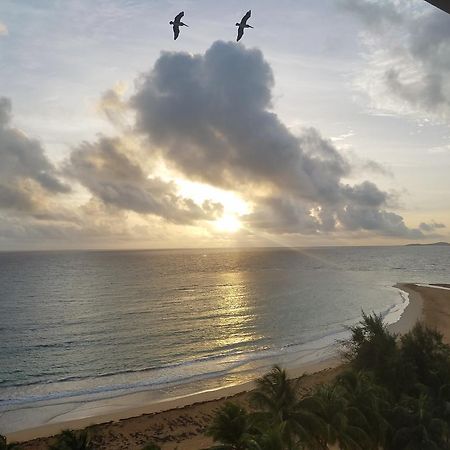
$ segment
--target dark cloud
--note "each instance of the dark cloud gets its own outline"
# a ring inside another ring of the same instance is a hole
[[[360,229],[377,232],[387,236],[408,238],[412,239],[416,239],[424,237],[422,231],[418,229],[411,229],[406,226],[402,217],[395,213],[368,207],[351,205],[348,205],[338,211],[339,220],[344,227],[349,230],[360,230]]]
[[[217,42],[203,55],[191,55],[183,53],[163,53],[149,73],[143,75],[137,84],[137,93],[131,100],[137,119],[137,131],[147,136],[151,155],[162,155],[166,162],[190,178],[242,193],[255,205],[254,212],[244,218],[248,225],[283,233],[331,231],[343,226],[351,230],[360,229],[371,230],[391,236],[421,236],[421,231],[408,229],[400,216],[383,210],[390,196],[368,181],[352,186],[343,181],[351,173],[352,167],[331,142],[325,139],[314,129],[307,129],[299,136],[294,136],[271,109],[274,78],[270,67],[259,50],[249,50],[231,43]]]
[[[284,197],[285,198],[275,197],[264,197],[257,200],[257,206],[255,211],[243,217],[242,219],[248,227],[260,229],[277,234],[282,233],[292,233],[315,234],[320,230],[325,229],[320,220],[312,215],[310,210],[295,199]],[[331,228],[334,229],[334,218]]]
[[[348,165],[330,143],[324,140],[312,129],[299,139],[293,135],[270,109],[273,73],[259,50],[247,50],[242,47],[217,41],[203,56],[178,53],[163,53],[150,73],[143,78],[132,101],[137,113],[137,130],[147,134],[153,145],[161,151],[168,162],[192,178],[229,189],[235,188],[238,182],[241,186],[258,183],[289,191],[312,199],[334,197],[339,178],[348,172]]]
[[[65,165],[65,173],[82,184],[97,198],[107,204],[113,205],[118,208],[136,212],[140,214],[154,214],[174,223],[187,224],[192,223],[197,220],[212,220],[220,215],[222,208],[218,203],[206,202],[201,207],[189,199],[177,195],[175,183],[167,182],[157,177],[148,177],[138,161],[132,160],[125,144],[119,139],[102,138],[93,144],[86,142],[72,152],[69,159]]]
[[[441,223],[432,222],[430,223],[426,223],[422,222],[419,226],[419,228],[425,232],[431,232],[435,230],[440,229],[446,228],[446,225]]]
[[[381,206],[385,205],[388,199],[388,193],[381,191],[373,182],[365,181],[360,184],[353,186],[348,185],[344,186],[343,190],[347,199],[353,204],[364,206],[373,207],[377,208]]]
[[[60,181],[56,168],[47,158],[39,141],[28,138],[23,132],[11,126],[11,103],[9,99],[1,98],[0,103],[0,209],[3,208],[23,210],[38,211],[40,207],[38,199],[43,191],[50,195],[70,192],[70,187]]]

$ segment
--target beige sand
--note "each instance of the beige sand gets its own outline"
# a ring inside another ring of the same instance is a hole
[[[229,400],[239,403],[249,408],[249,392],[242,392],[231,396],[216,400],[200,402],[170,410],[152,414],[144,414],[139,416],[101,424],[89,427],[94,437],[96,448],[100,450],[141,449],[146,442],[152,441],[161,446],[163,450],[198,450],[206,448],[212,445],[212,440],[203,435],[217,409]],[[339,366],[334,368],[324,369],[314,374],[303,377],[301,381],[301,392],[305,395],[313,390],[314,386],[331,381],[344,367]],[[53,439],[49,438],[39,438],[23,443],[23,449],[47,450]],[[26,432],[12,434],[8,437],[18,439],[27,437]],[[79,428],[77,423],[73,428]]]
[[[408,292],[412,301],[419,299],[422,299],[422,320],[428,327],[437,329],[443,336],[445,344],[450,344],[450,289],[441,289],[438,287],[448,287],[448,285],[435,285],[425,286],[413,284],[403,284],[397,286],[401,289]]]
[[[96,448],[103,450],[129,449],[137,450],[150,440],[160,445],[163,450],[197,450],[206,448],[212,444],[209,438],[204,437],[204,432],[216,410],[229,399],[249,407],[248,400],[249,396],[248,391],[254,387],[253,383],[246,384],[214,392],[210,392],[145,407],[126,410],[118,414],[100,416],[51,425],[9,434],[10,441],[28,441],[23,444],[23,449],[46,450],[52,438],[40,438],[29,440],[39,436],[51,436],[64,428],[79,429],[95,423],[90,429],[95,438]],[[421,315],[427,325],[438,329],[444,336],[446,342],[450,344],[450,290],[437,289],[432,287],[423,287],[412,284],[402,284],[395,286],[409,294],[410,304],[398,322],[389,327],[390,331],[400,334],[409,330]],[[339,365],[339,359],[332,359],[308,368],[309,375],[302,378],[301,383],[303,394],[308,393],[317,385],[331,380],[345,368]],[[294,377],[300,376],[305,368],[290,373]]]

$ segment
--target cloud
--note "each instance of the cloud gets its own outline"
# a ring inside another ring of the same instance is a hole
[[[347,230],[357,230],[362,229],[370,231],[376,231],[387,236],[415,239],[425,237],[420,229],[411,229],[406,226],[402,217],[395,213],[363,206],[348,205],[338,212],[340,222]]]
[[[336,149],[331,140],[324,139],[316,129],[305,129],[299,136],[293,135],[272,110],[273,74],[261,51],[219,41],[214,43],[203,55],[163,52],[151,70],[138,80],[136,93],[129,103],[136,113],[136,132],[147,136],[150,155],[161,157],[171,166],[189,178],[227,189],[242,192],[254,205],[254,212],[244,217],[248,224],[273,231],[294,233],[328,231],[339,228],[370,230],[391,236],[422,236],[421,230],[410,230],[399,216],[381,209],[388,203],[389,196],[370,181],[351,186],[343,181],[352,171],[351,163]]]
[[[213,220],[219,216],[222,210],[221,205],[211,202],[205,202],[201,207],[188,198],[184,198],[178,195],[176,185],[172,182],[167,182],[157,177],[150,177],[146,174],[138,161],[132,159],[131,153],[125,144],[119,139],[102,138],[94,143],[86,142],[74,149],[65,165],[65,173],[88,189],[94,196],[106,204],[125,210],[133,211],[140,214],[150,214],[159,216],[171,222],[182,224],[189,224],[199,220]]]
[[[399,214],[388,211],[393,197],[369,180],[350,185],[348,180],[358,168],[315,128],[304,129],[299,135],[293,134],[272,110],[273,72],[260,51],[231,43],[216,42],[204,54],[194,55],[178,52],[163,52],[151,69],[137,80],[134,95],[126,102],[122,97],[122,90],[117,87],[106,92],[98,105],[120,132],[118,137],[100,136],[96,141],[79,143],[59,168],[50,162],[39,142],[28,137],[11,125],[11,102],[0,98],[0,236],[8,236],[63,240],[118,236],[124,239],[145,235],[145,230],[182,225],[197,225],[202,221],[215,221],[225,211],[222,204],[208,200],[200,204],[179,192],[177,184],[159,175],[157,168],[160,161],[180,177],[239,193],[252,207],[252,211],[241,218],[246,228],[277,234],[370,233],[392,237],[419,238],[435,230],[422,225],[416,229],[409,228]],[[81,190],[89,195],[88,201],[74,202],[70,195]],[[130,127],[130,119],[135,117],[135,123]],[[380,168],[374,163],[374,171]]]
[[[258,229],[277,234],[290,234],[294,233],[309,234],[315,234],[324,229],[322,222],[318,218],[313,216],[308,208],[300,203],[295,199],[284,197],[262,197],[256,201],[257,206],[253,212],[244,216],[242,219],[248,228],[253,229]],[[334,220],[331,229],[334,229]]]
[[[338,0],[339,6],[344,9],[350,11],[354,14],[358,15],[365,24],[377,30],[385,24],[399,24],[402,20],[402,16],[396,8],[394,4],[387,1],[382,1],[352,0]]]
[[[426,232],[430,232],[435,230],[440,229],[446,228],[446,225],[441,223],[432,222],[430,223],[426,223],[422,222],[419,226],[420,229]]]
[[[46,196],[51,196],[70,192],[70,187],[61,181],[56,168],[46,156],[39,141],[28,138],[25,134],[11,125],[11,101],[3,96],[0,100],[0,209],[7,209],[26,210],[37,213],[41,208],[42,199]]]
[[[0,21],[0,36],[7,36],[9,33],[8,29],[6,25]]]
[[[123,83],[118,83],[117,85],[103,93],[98,105],[99,109],[114,126],[121,129],[125,129],[126,121],[127,107],[122,98],[126,88]]]
[[[450,16],[435,8],[425,6],[418,10],[403,2],[386,1],[379,3],[366,0],[347,0],[340,3],[366,23],[372,9],[377,9],[376,21],[384,24],[384,31],[380,32],[372,27],[367,27],[363,39],[369,64],[358,83],[365,89],[372,99],[375,106],[402,113],[411,113],[430,116],[446,121],[450,118]],[[356,2],[359,6],[353,7]]]
[[[335,196],[339,178],[349,172],[349,166],[329,141],[323,140],[315,130],[308,130],[300,139],[293,135],[271,110],[272,71],[259,50],[247,50],[242,47],[217,41],[204,55],[193,56],[182,53],[163,53],[156,63],[152,71],[144,76],[132,101],[137,113],[137,131],[147,134],[153,147],[157,147],[167,161],[192,178],[231,190],[238,183],[243,187],[255,184],[280,188],[312,199]]]

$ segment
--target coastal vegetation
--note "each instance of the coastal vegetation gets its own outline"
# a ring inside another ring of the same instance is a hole
[[[298,386],[299,380],[289,380],[285,370],[277,366],[259,380],[257,388],[252,395],[252,407],[249,411],[232,403],[228,403],[218,411],[207,432],[215,441],[214,449],[231,450],[316,450],[338,448],[344,450],[417,450],[450,450],[450,348],[442,342],[442,335],[418,322],[410,332],[401,337],[389,333],[380,315],[363,315],[362,321],[350,328],[351,337],[342,343],[342,356],[348,368],[331,383],[319,387],[307,397],[300,397]]]

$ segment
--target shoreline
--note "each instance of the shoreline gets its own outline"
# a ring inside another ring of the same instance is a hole
[[[79,429],[107,423],[120,421],[158,414],[171,411],[181,410],[187,407],[201,404],[210,403],[245,394],[255,388],[255,380],[229,386],[198,392],[155,402],[143,403],[142,398],[146,397],[147,391],[139,392],[111,398],[110,401],[116,405],[118,402],[133,403],[133,399],[142,404],[137,407],[126,407],[117,411],[98,414],[92,414],[85,417],[51,423],[12,432],[4,433],[10,442],[25,442],[36,439],[51,437],[65,429]],[[337,368],[342,363],[338,357],[333,357],[294,368],[289,370],[290,378],[298,378],[305,374],[309,377],[313,377],[319,373]],[[58,414],[53,420],[62,416]]]
[[[393,287],[400,291],[400,296],[406,294],[409,302],[408,304],[402,313],[398,321],[388,325],[387,327],[390,332],[396,334],[403,334],[409,331],[417,321],[423,319],[424,307],[424,298],[410,286],[414,286],[414,284],[408,283],[398,283]]]
[[[51,423],[6,434],[10,442],[22,442],[26,449],[46,449],[45,443],[64,428],[79,429],[90,427],[94,432],[109,433],[114,429],[133,429],[135,433],[148,435],[165,450],[173,449],[188,450],[202,448],[211,444],[203,435],[205,422],[210,420],[214,411],[230,398],[245,405],[248,393],[254,386],[254,380],[242,384],[206,391],[121,410],[114,413],[104,413],[57,423]],[[419,285],[407,283],[401,283],[393,286],[407,295],[409,302],[403,311],[398,321],[387,326],[391,333],[402,334],[411,329],[418,320],[423,320],[428,326],[437,327],[435,317],[430,317],[430,307],[426,308],[430,295],[430,291],[440,291],[440,295],[450,298],[450,293],[431,285]],[[289,370],[290,378],[296,378],[307,373],[302,379],[306,389],[331,380],[345,368],[338,356]],[[159,436],[158,431],[165,421],[173,435]],[[192,417],[183,424],[174,425],[179,417]],[[196,429],[185,431],[177,436],[176,429],[189,430],[191,425]],[[115,449],[110,440],[107,446],[102,448]],[[130,448],[139,448],[140,443],[130,444]],[[153,431],[147,425],[151,422],[156,424]],[[447,319],[450,325],[450,299]],[[431,309],[436,306],[433,302]],[[448,340],[450,343],[450,329]]]

